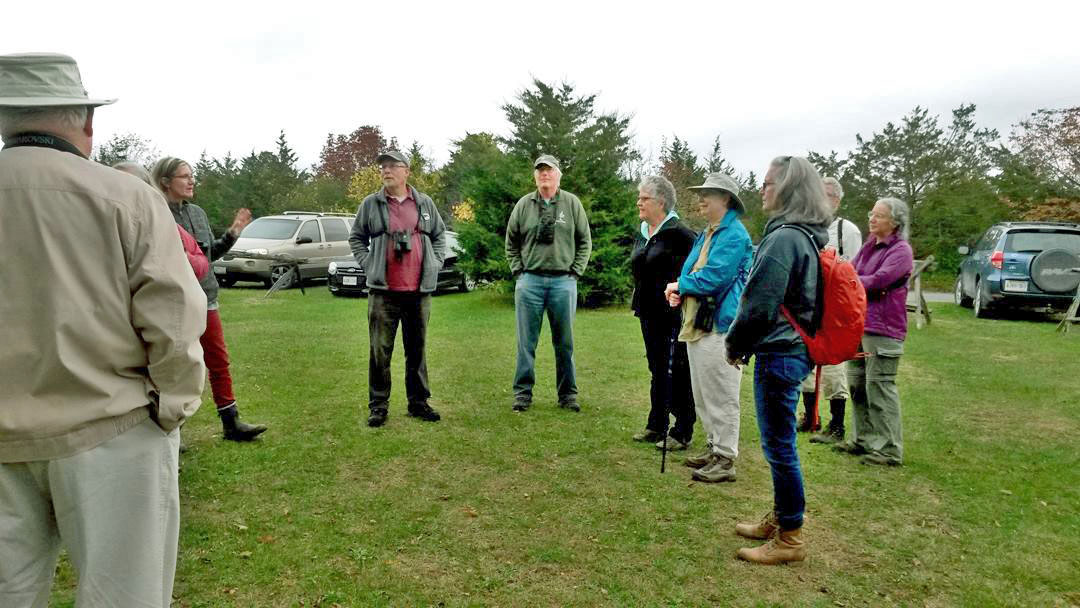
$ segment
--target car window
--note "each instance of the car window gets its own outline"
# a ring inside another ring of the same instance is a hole
[[[1009,233],[1006,239],[1005,251],[1012,252],[1027,252],[1036,253],[1051,249],[1064,249],[1080,255],[1080,233],[1070,232],[1022,231],[1015,231]]]
[[[304,223],[297,236],[298,240],[306,237],[310,238],[313,243],[322,241],[319,231],[318,225],[315,220],[310,220]]]
[[[255,220],[240,233],[240,237],[282,240],[290,238],[297,230],[300,221],[293,219],[265,218],[260,218]]]
[[[344,241],[348,239],[349,231],[346,227],[346,223],[342,219],[336,218],[325,218],[320,220],[327,241]]]

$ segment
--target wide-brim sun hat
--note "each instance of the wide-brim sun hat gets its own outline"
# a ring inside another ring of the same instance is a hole
[[[66,55],[53,53],[25,53],[0,56],[0,107],[45,107],[84,106],[95,107],[112,104],[117,99],[94,99],[89,97],[83,85],[78,67],[74,59]]]
[[[718,172],[708,174],[702,186],[692,186],[686,189],[699,191],[706,190],[714,190],[726,192],[730,195],[736,209],[740,213],[745,213],[746,209],[745,205],[741,200],[739,196],[740,188],[736,180],[726,173]]]

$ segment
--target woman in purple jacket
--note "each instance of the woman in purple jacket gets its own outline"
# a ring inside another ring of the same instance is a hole
[[[854,413],[852,440],[834,445],[835,450],[855,455],[863,455],[862,463],[897,466],[902,464],[903,455],[900,399],[895,380],[907,328],[907,280],[913,268],[913,252],[908,242],[910,214],[907,204],[897,198],[883,198],[876,203],[869,215],[869,237],[853,260],[854,267],[867,293],[867,313],[860,350],[870,354],[868,358],[848,362],[848,376]]]

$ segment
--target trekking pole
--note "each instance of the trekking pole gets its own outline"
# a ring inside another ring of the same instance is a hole
[[[672,330],[669,340],[669,353],[666,380],[663,440],[661,467],[661,474],[665,473],[667,447],[668,445],[668,432],[670,420],[673,390],[673,371],[678,333],[680,329],[680,325],[676,325]]]

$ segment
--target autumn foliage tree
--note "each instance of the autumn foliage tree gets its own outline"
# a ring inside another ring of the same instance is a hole
[[[353,175],[365,168],[374,165],[378,155],[389,148],[397,146],[395,140],[386,141],[379,126],[363,125],[347,135],[329,134],[320,154],[320,159],[315,168],[316,175],[332,177],[344,183],[349,183]]]

